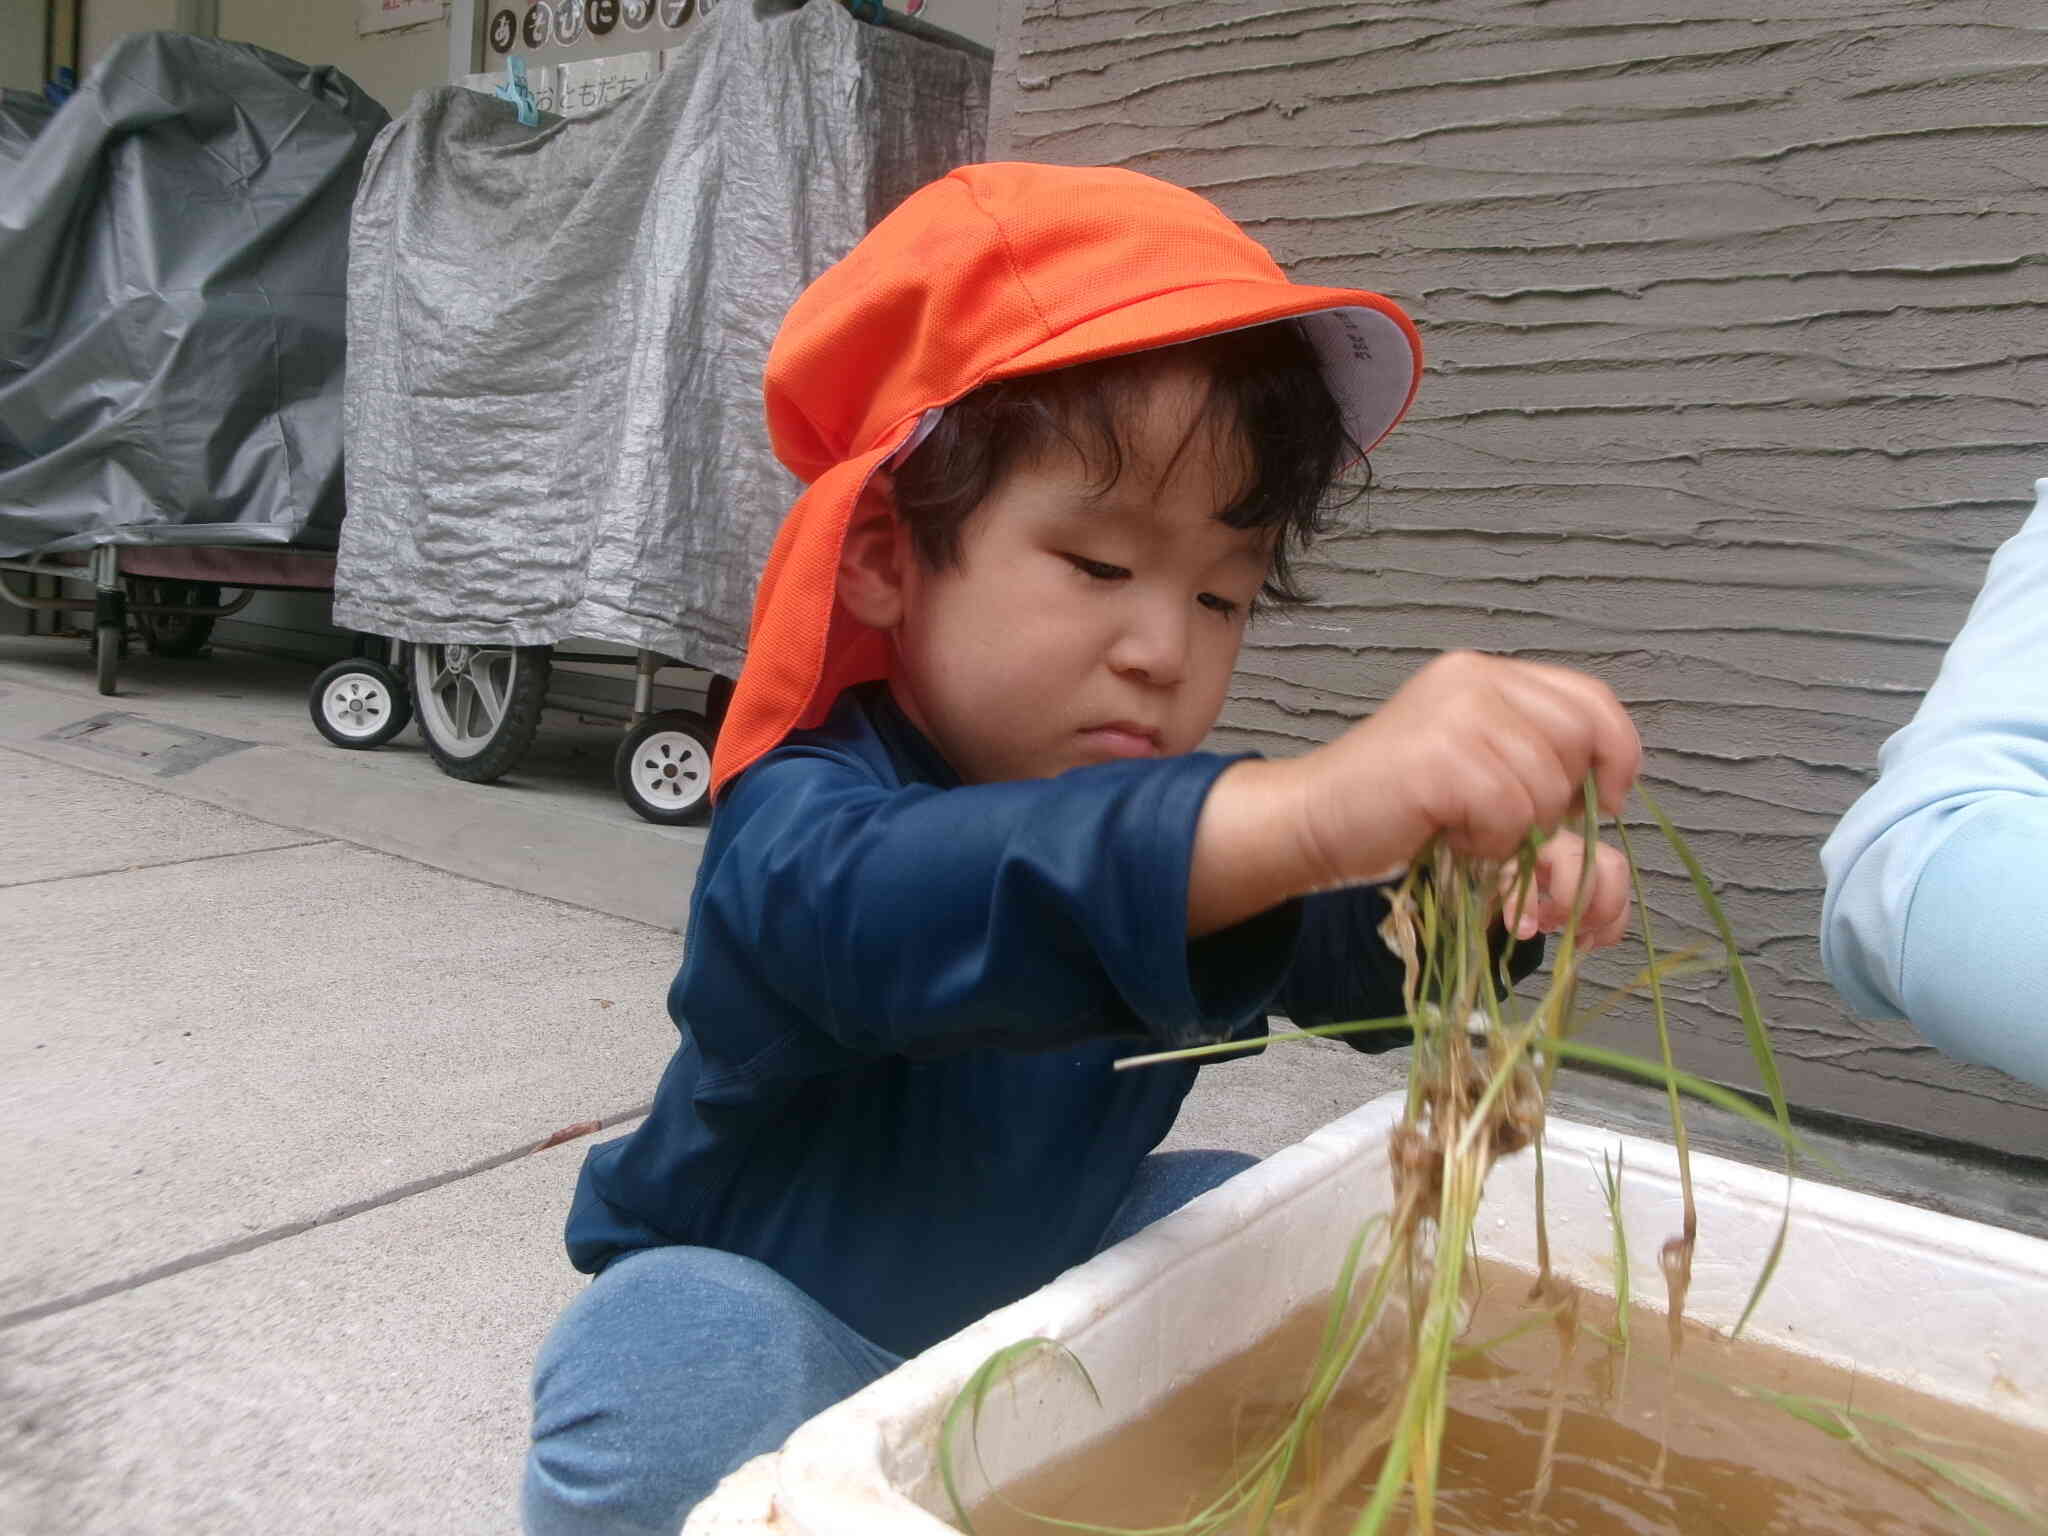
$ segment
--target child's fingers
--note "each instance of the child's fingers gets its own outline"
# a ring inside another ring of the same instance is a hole
[[[1620,703],[1604,685],[1587,678],[1600,693],[1596,733],[1597,744],[1592,772],[1600,795],[1600,809],[1609,816],[1619,816],[1641,772],[1642,748],[1634,723]]]
[[[1523,729],[1499,732],[1487,746],[1527,803],[1527,811],[1509,833],[1513,851],[1519,849],[1532,826],[1548,833],[1563,821],[1580,795],[1580,780],[1552,743]]]
[[[1457,768],[1461,783],[1453,798],[1461,810],[1456,820],[1446,828],[1448,844],[1455,853],[1493,860],[1509,861],[1519,852],[1531,826],[1541,825],[1543,812],[1532,794],[1530,760],[1518,744],[1492,740],[1473,741]]]
[[[1594,877],[1580,928],[1580,948],[1585,949],[1605,948],[1619,942],[1625,934],[1629,918],[1630,886],[1626,863],[1617,850],[1601,845],[1594,850]]]
[[[1525,707],[1542,722],[1576,781],[1591,773],[1599,793],[1600,809],[1610,815],[1618,814],[1641,769],[1641,745],[1632,720],[1607,685],[1584,673],[1540,663],[1520,663],[1530,687],[1525,697]]]
[[[1568,922],[1586,867],[1586,845],[1574,834],[1560,830],[1538,852],[1526,897],[1521,891],[1518,867],[1502,871],[1503,921],[1513,938],[1527,939],[1539,932],[1560,932]],[[1593,868],[1585,907],[1580,916],[1576,944],[1582,950],[1603,948],[1618,942],[1625,934],[1629,917],[1630,887],[1626,862],[1617,850],[1596,844],[1592,853]]]
[[[1504,926],[1512,937],[1520,941],[1560,928],[1569,916],[1571,900],[1576,891],[1578,862],[1572,853],[1580,841],[1570,833],[1558,832],[1538,850],[1525,889],[1518,862],[1504,865],[1501,878]]]
[[[1627,930],[1628,916],[1626,901],[1621,900],[1604,909],[1597,909],[1591,905],[1582,920],[1578,942],[1581,949],[1590,950],[1606,948],[1620,942]]]
[[[1500,877],[1500,892],[1503,925],[1510,936],[1518,940],[1532,937],[1540,928],[1542,912],[1540,870],[1533,872],[1525,885],[1519,860],[1503,864]]]

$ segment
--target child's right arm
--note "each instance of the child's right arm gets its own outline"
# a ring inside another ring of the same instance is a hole
[[[760,998],[772,996],[846,1051],[919,1055],[985,1045],[1040,1048],[1107,1035],[1142,1035],[1168,1046],[1220,1039],[1266,1008],[1287,979],[1299,922],[1287,901],[1325,887],[1362,882],[1398,869],[1439,829],[1459,848],[1495,858],[1514,854],[1531,824],[1553,825],[1567,813],[1589,768],[1611,806],[1635,777],[1639,749],[1625,713],[1600,683],[1559,669],[1473,656],[1450,656],[1427,667],[1374,716],[1331,744],[1290,762],[1228,761],[1203,755],[1103,765],[1054,778],[944,790],[888,785],[852,758],[825,751],[773,754],[738,779],[715,817],[691,920],[691,953],[676,1002],[701,1040],[729,1028],[754,1039]],[[782,1047],[730,1041],[727,1056]]]
[[[1388,877],[1404,866],[1439,833],[1455,852],[1493,859],[1512,858],[1532,828],[1554,829],[1573,812],[1588,773],[1598,786],[1602,811],[1616,813],[1639,772],[1641,747],[1629,717],[1607,687],[1589,675],[1551,666],[1459,651],[1421,668],[1381,709],[1334,741],[1295,759],[1235,763],[1211,787],[1197,828],[1189,881],[1188,933],[1210,934],[1304,893]]]
[[[807,1052],[820,1034],[857,1055],[944,1053],[982,1045],[1034,1049],[1111,1036],[1141,1036],[1165,1047],[1220,1039],[1262,1010],[1285,976],[1296,924],[1286,912],[1199,947],[1188,942],[1186,878],[1202,802],[1229,760],[1205,755],[1105,764],[1050,779],[950,788],[893,785],[852,753],[812,749],[773,753],[737,779],[716,814],[693,901],[688,957],[674,1002],[695,1033],[735,1059],[760,1048],[772,1014],[802,1017]]]

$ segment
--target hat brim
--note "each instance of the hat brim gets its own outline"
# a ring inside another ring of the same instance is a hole
[[[1353,440],[1364,453],[1378,444],[1406,412],[1421,378],[1421,339],[1406,314],[1391,300],[1370,291],[1311,287],[1263,281],[1227,281],[1176,289],[1130,303],[1074,325],[990,371],[982,382],[1067,367],[1288,319],[1301,320]]]

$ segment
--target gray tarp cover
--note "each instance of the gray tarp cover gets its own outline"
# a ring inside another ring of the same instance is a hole
[[[26,154],[30,145],[53,115],[54,108],[41,94],[10,88],[0,89],[0,178],[4,178]]]
[[[639,647],[732,675],[742,658],[755,580],[798,484],[772,457],[763,416],[761,369],[784,312],[805,285],[914,188],[983,153],[989,72],[986,55],[854,20],[837,3],[775,8],[729,1],[695,25],[664,71],[629,96],[590,115],[521,127],[509,103],[455,87],[422,93],[373,149],[356,203],[350,278],[347,420],[349,510],[337,563],[335,621],[371,633],[429,642],[550,643],[573,636]]]
[[[363,158],[389,115],[344,76],[244,45],[157,32],[124,37],[32,139],[25,111],[0,138],[0,558],[103,544],[291,543],[332,549],[341,513],[341,384],[349,207]]]

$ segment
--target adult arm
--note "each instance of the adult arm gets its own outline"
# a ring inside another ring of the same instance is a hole
[[[1905,1017],[1932,1043],[1952,1054],[2048,1087],[2048,478],[2036,482],[2037,504],[2024,526],[1993,558],[1983,587],[1915,718],[1880,750],[1880,777],[1849,811],[1821,851],[1827,881],[1821,951],[1830,978],[1855,1010],[1870,1017]]]

